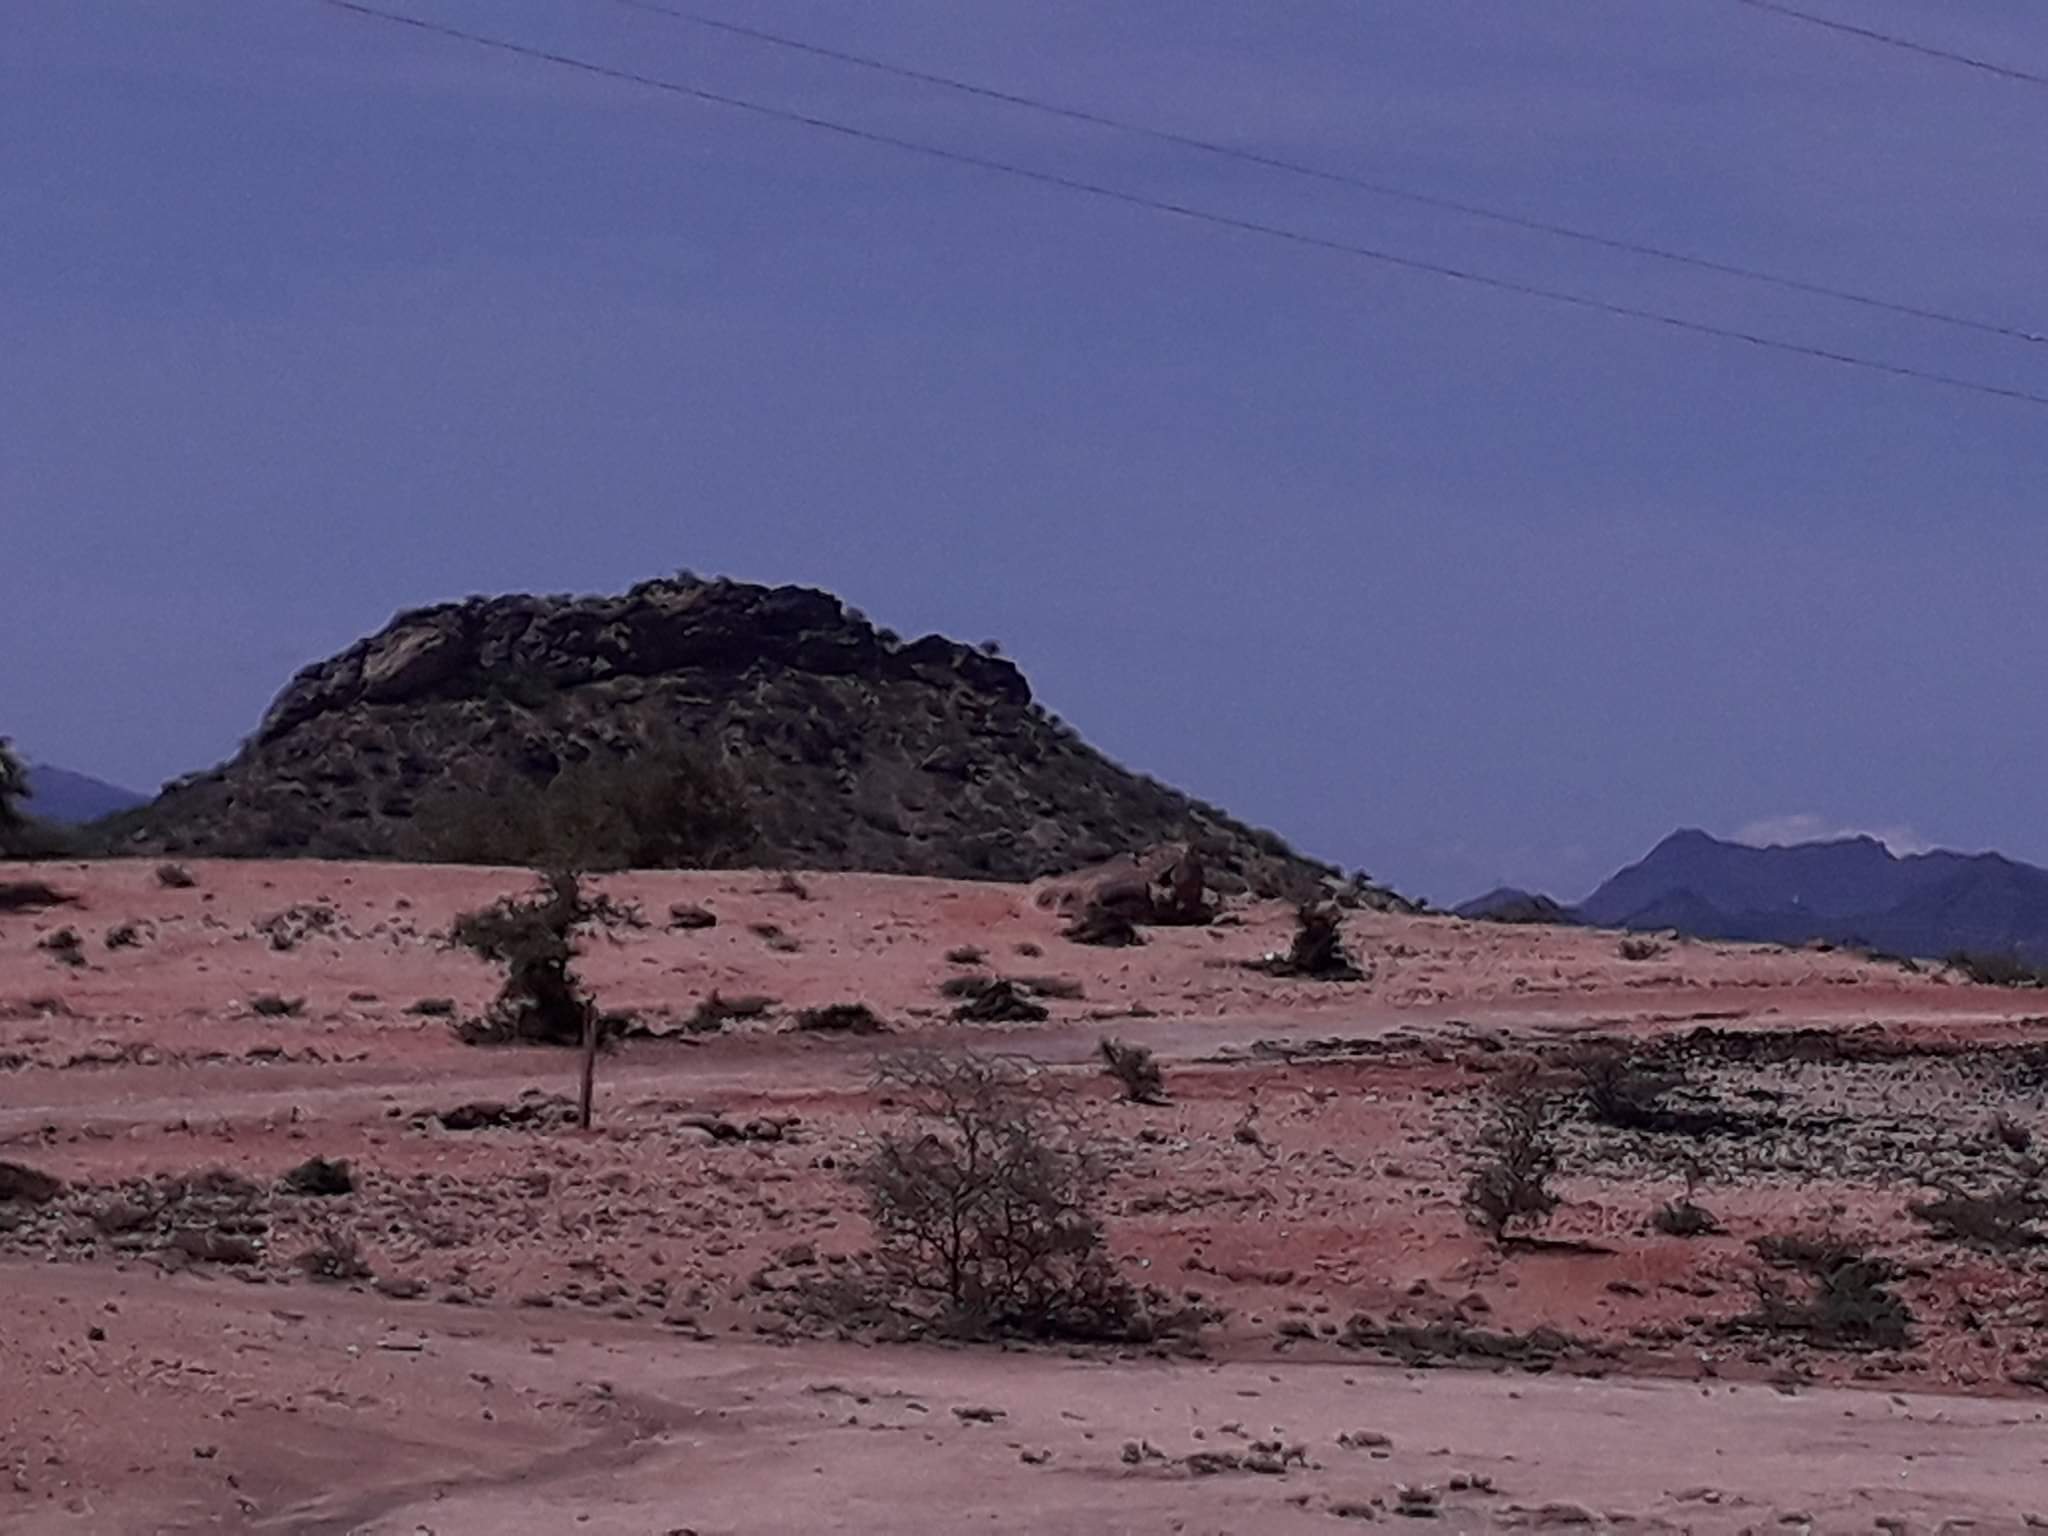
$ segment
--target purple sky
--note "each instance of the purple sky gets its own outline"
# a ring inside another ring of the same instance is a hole
[[[920,159],[362,21],[306,0],[71,0],[6,8],[0,118],[0,723],[32,756],[140,786],[228,755],[288,674],[415,604],[489,590],[612,590],[675,568],[828,586],[895,629],[999,638],[1048,702],[1108,752],[1415,892],[1455,900],[1503,878],[1574,897],[1675,826],[1896,829],[1894,836],[2048,860],[2048,712],[2040,704],[2048,561],[2048,412],[1508,297]],[[2048,331],[2048,91],[1827,34],[1727,0],[1151,0],[972,5],[926,0],[701,0],[712,13],[1338,170]],[[887,80],[590,0],[389,0],[414,14],[1144,193],[1799,340],[2048,392],[2048,351],[1592,250]],[[2035,0],[1809,0],[1834,14],[2048,72],[2048,11]]]

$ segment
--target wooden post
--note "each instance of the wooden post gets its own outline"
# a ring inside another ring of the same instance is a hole
[[[597,1008],[587,1002],[584,1009],[578,1119],[580,1128],[587,1131],[592,1125],[594,1074],[599,1038],[599,1018]]]

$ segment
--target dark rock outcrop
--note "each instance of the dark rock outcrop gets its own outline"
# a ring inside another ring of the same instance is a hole
[[[432,821],[445,796],[545,782],[565,767],[597,757],[625,758],[650,743],[680,743],[726,766],[743,787],[760,835],[753,859],[768,865],[1027,880],[1172,841],[1196,851],[1211,889],[1299,893],[1332,873],[1265,833],[1107,760],[1034,702],[1026,680],[1010,662],[936,635],[900,643],[822,591],[681,578],[645,583],[620,596],[482,598],[401,614],[380,632],[299,673],[274,702],[244,749],[226,765],[171,784],[154,803],[105,824],[105,846],[113,852],[226,856],[433,857]]]

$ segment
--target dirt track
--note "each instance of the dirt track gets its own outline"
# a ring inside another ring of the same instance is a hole
[[[435,942],[453,913],[523,883],[514,872],[307,864],[194,866],[196,889],[161,890],[147,864],[37,869],[79,904],[0,917],[0,1154],[68,1181],[59,1202],[0,1210],[0,1530],[536,1531],[1317,1530],[1392,1513],[1400,1484],[1437,1489],[1440,1528],[1479,1530],[1576,1521],[1699,1530],[1769,1529],[1802,1511],[1818,1530],[1936,1529],[1949,1518],[2012,1530],[2043,1500],[2038,1400],[2020,1387],[2048,1344],[2039,1258],[1937,1242],[1903,1208],[1928,1176],[1988,1177],[1987,1115],[2039,1121],[2041,1023],[2026,998],[1838,954],[1679,943],[1645,962],[1619,959],[1613,935],[1354,914],[1347,931],[1371,978],[1341,985],[1275,981],[1238,963],[1285,944],[1286,913],[1252,908],[1239,926],[1159,931],[1134,951],[1077,947],[1018,888],[816,875],[800,897],[758,874],[621,876],[606,889],[641,903],[654,926],[591,942],[582,967],[603,1003],[666,1035],[710,989],[774,997],[770,1016],[709,1036],[633,1040],[602,1062],[596,1132],[550,1123],[451,1133],[434,1111],[570,1090],[563,1054],[461,1046],[417,998],[480,1009],[495,985],[487,969]],[[1012,1050],[1051,1066],[1088,1129],[1118,1153],[1109,1229],[1131,1274],[1216,1309],[1198,1359],[844,1344],[800,1299],[866,1247],[865,1223],[841,1173],[884,1115],[867,1080],[876,1052],[908,1041]],[[1686,1046],[1690,1089],[1739,1120],[1740,1133],[1689,1142],[1570,1120],[1554,1248],[1494,1253],[1457,1207],[1478,1106],[1506,1060],[1586,1036]],[[1753,1301],[1754,1237],[1828,1229],[1894,1259],[1917,1324],[1910,1349],[1845,1353],[1734,1328]],[[1056,976],[1080,988],[1042,1026],[955,1026],[937,989],[967,944],[995,971]],[[1173,1099],[1158,1109],[1116,1104],[1090,1061],[1109,1031],[1159,1051]],[[1572,1347],[1520,1358],[1552,1375],[1390,1365],[1391,1330],[1452,1366],[1546,1328]],[[897,1026],[884,1044],[784,1034],[794,1007],[860,998]],[[293,1260],[338,1227],[361,1242],[375,1285],[310,1284]],[[358,1190],[333,1201],[279,1195],[277,1176],[312,1153],[351,1160]],[[1726,1235],[1675,1240],[1645,1220],[1692,1176]],[[1182,1457],[1276,1439],[1285,1470],[1194,1475]],[[229,1263],[169,1243],[203,1204],[251,1248]],[[774,1126],[762,1140],[715,1142],[689,1115]],[[716,910],[715,929],[666,931],[673,901]],[[164,1196],[163,1179],[233,1175],[218,1191]],[[79,931],[83,966],[39,946],[62,926]],[[264,1018],[248,1005],[266,992],[305,1001],[295,1014]],[[1391,1436],[1385,1456],[1336,1443],[1359,1429]],[[1854,1048],[1817,1056],[1802,1028]]]

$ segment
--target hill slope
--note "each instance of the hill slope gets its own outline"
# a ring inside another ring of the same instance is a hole
[[[431,824],[448,795],[546,780],[568,764],[677,739],[726,763],[741,782],[760,832],[759,862],[823,868],[1025,880],[1161,841],[1192,840],[1226,881],[1270,892],[1298,889],[1331,873],[1267,834],[1109,761],[1035,703],[1023,675],[1009,662],[935,635],[904,644],[818,590],[681,579],[643,583],[622,596],[478,598],[398,615],[384,630],[299,673],[278,697],[243,750],[225,766],[179,781],[109,834],[115,851],[228,855],[431,856]]]

